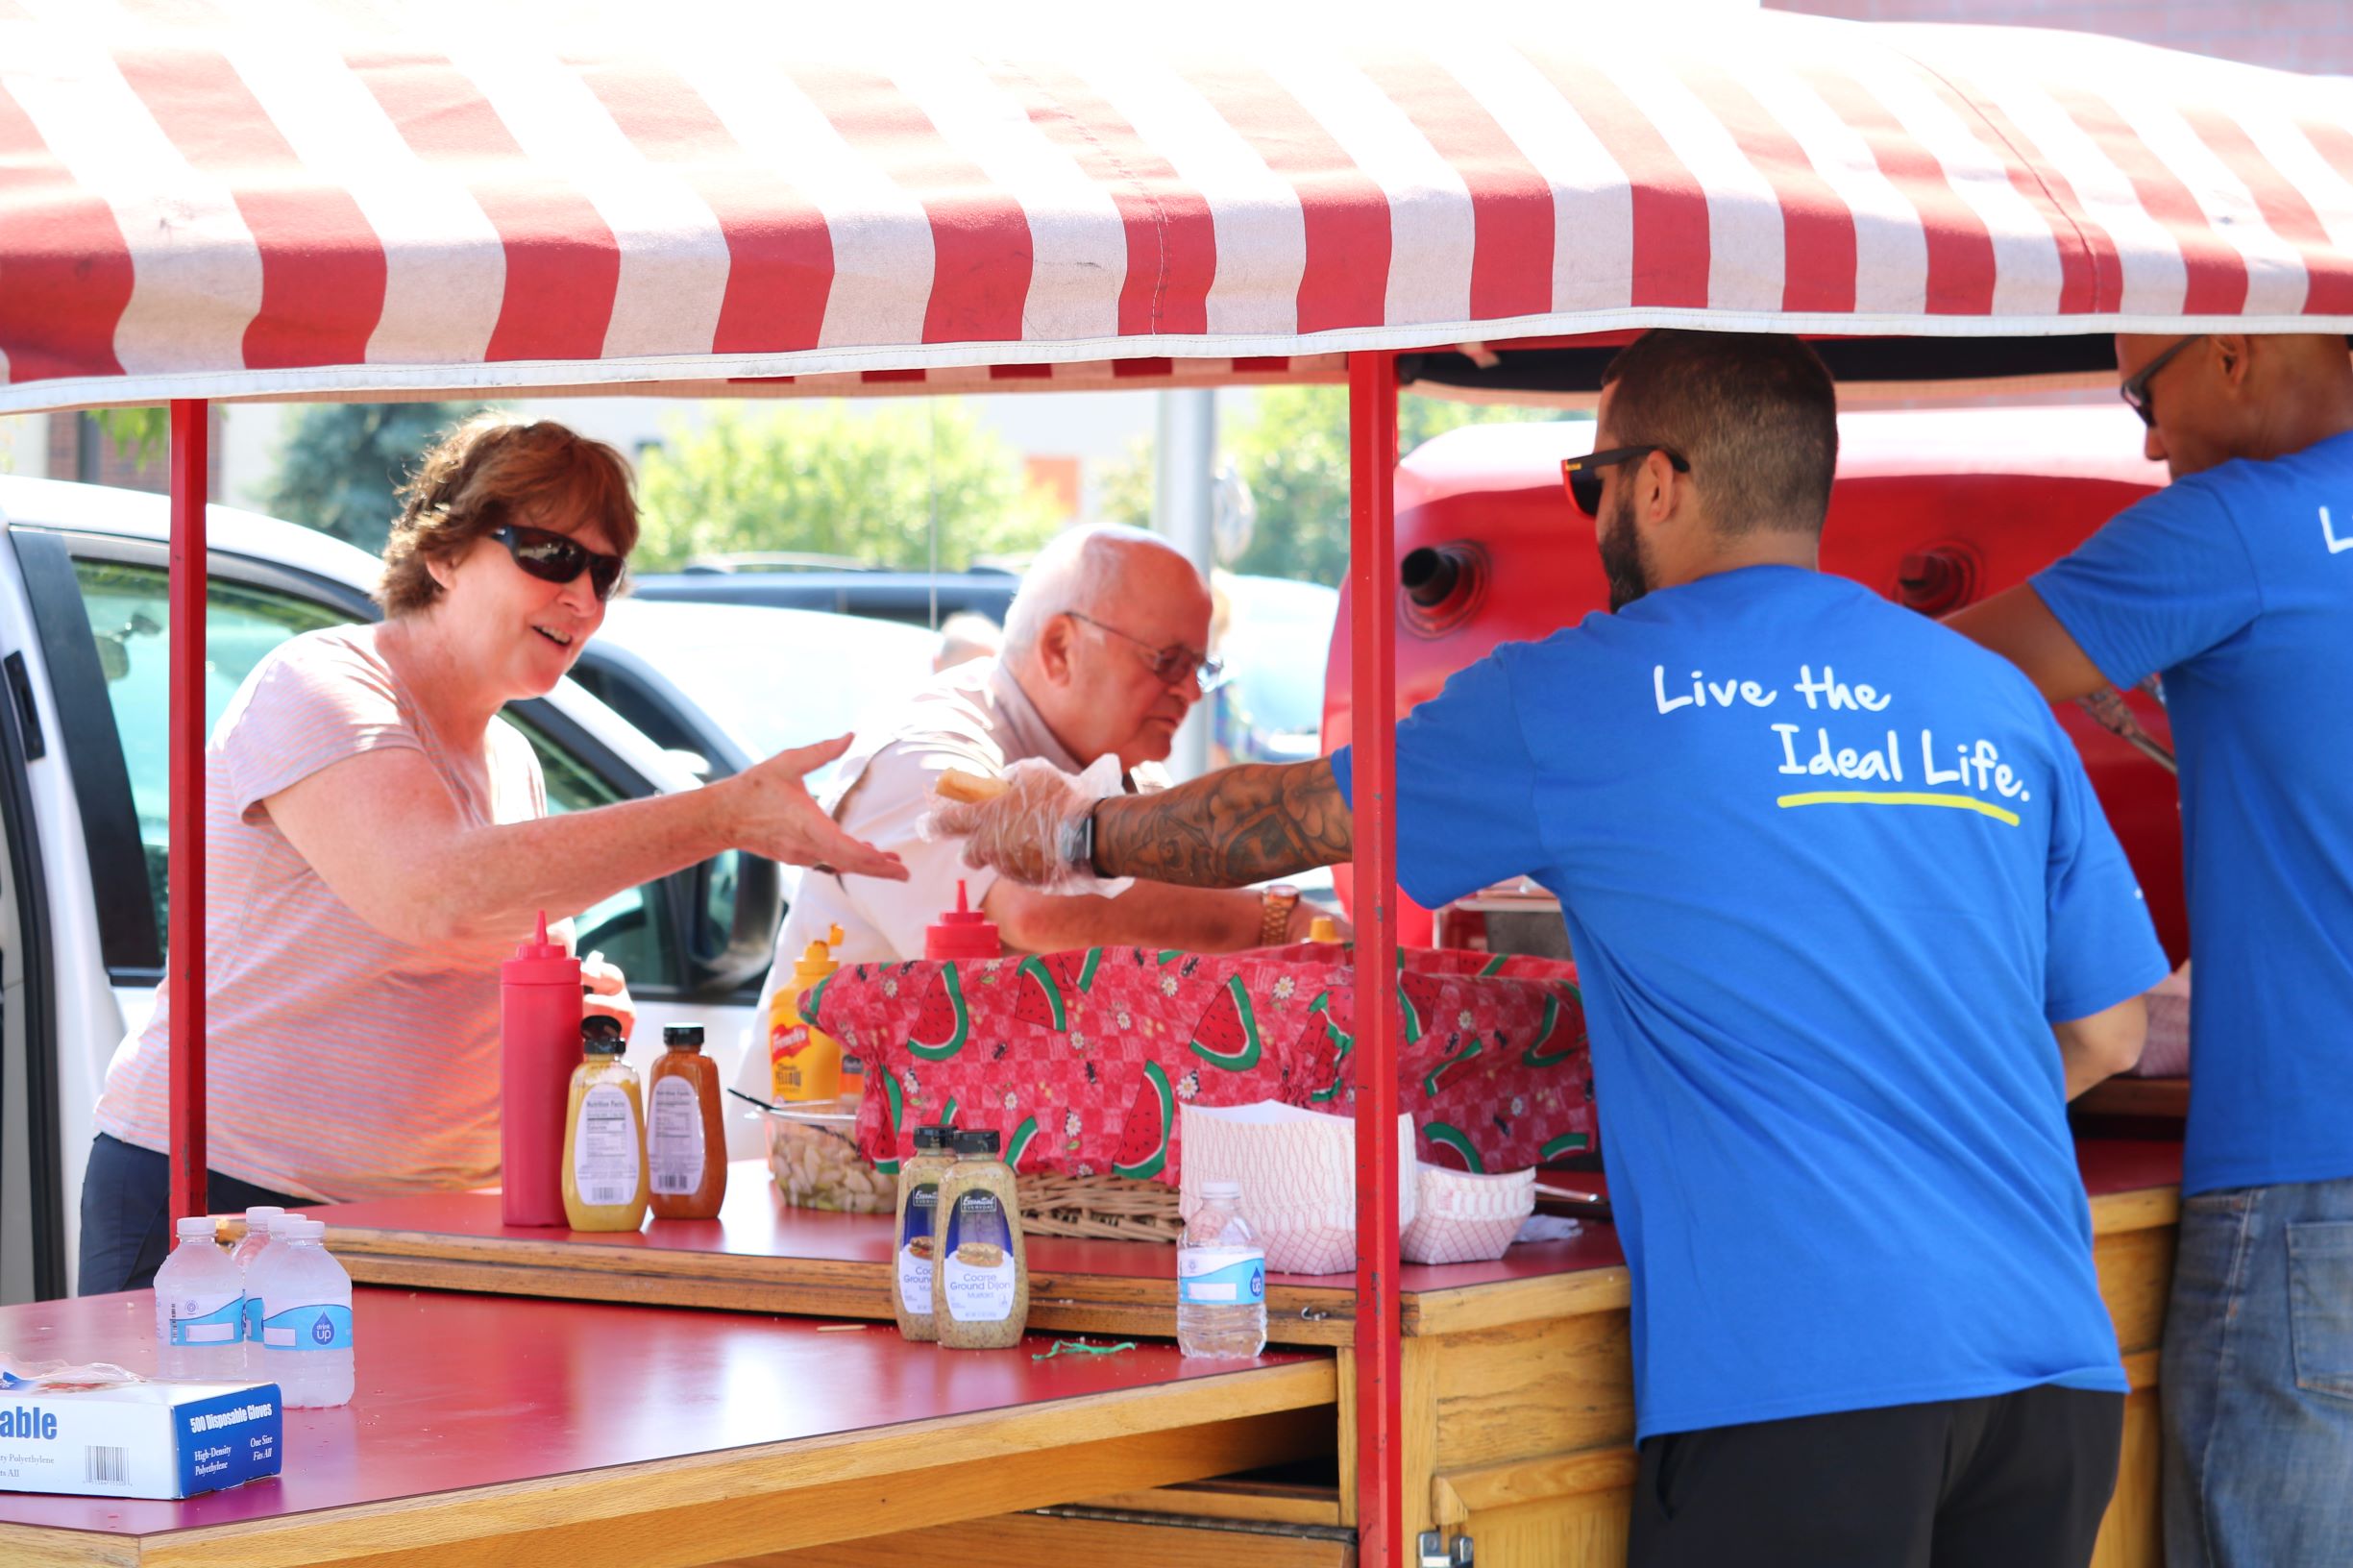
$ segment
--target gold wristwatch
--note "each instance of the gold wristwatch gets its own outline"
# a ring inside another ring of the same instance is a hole
[[[1274,946],[1283,944],[1286,940],[1292,911],[1300,901],[1301,894],[1295,886],[1278,885],[1265,889],[1262,895],[1262,921],[1260,933],[1260,946]]]

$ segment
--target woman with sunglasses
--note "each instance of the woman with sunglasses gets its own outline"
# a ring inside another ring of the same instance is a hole
[[[554,920],[734,846],[791,864],[827,863],[845,872],[903,879],[899,861],[842,833],[809,797],[801,776],[841,754],[848,737],[791,751],[703,789],[552,817],[530,743],[498,716],[504,704],[550,692],[599,628],[639,528],[628,471],[619,454],[558,425],[487,413],[462,424],[425,455],[384,552],[380,625],[323,628],[292,639],[262,660],[229,705],[207,747],[207,1032],[209,1209],[349,1200],[490,1183],[499,1168],[499,967],[545,912]],[[166,982],[148,1024],[119,1046],[108,1074],[83,1196],[80,1289],[88,1294],[146,1285],[168,1246],[166,1121],[169,1007]],[[624,976],[601,964],[586,974],[594,1009],[628,1016]]]

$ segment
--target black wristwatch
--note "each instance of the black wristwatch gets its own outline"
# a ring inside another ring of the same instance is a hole
[[[1074,867],[1084,867],[1098,878],[1106,876],[1095,859],[1095,807],[1091,806],[1086,815],[1070,825],[1066,832],[1064,853],[1066,863]]]

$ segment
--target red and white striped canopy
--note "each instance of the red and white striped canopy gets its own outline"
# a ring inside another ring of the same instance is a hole
[[[1598,27],[1578,10],[1543,43],[1447,31],[1407,42],[1199,21],[1190,39],[1142,38],[947,40],[918,20],[862,37],[806,38],[800,5],[705,13],[692,1],[630,7],[615,27],[526,27],[496,3],[402,12],[349,0],[0,0],[0,411],[162,399],[611,386],[833,390],[931,377],[960,386],[1329,377],[1335,353],[1687,325],[1877,334],[1988,335],[2202,328],[2353,330],[2353,89],[2332,83],[2057,32],[1851,24],[1764,12]]]

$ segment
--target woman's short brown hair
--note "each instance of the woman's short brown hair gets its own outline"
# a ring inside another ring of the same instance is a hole
[[[388,616],[407,615],[430,605],[443,591],[429,570],[430,563],[452,561],[493,529],[508,522],[567,533],[598,524],[619,554],[630,553],[640,527],[627,464],[614,449],[550,421],[526,422],[495,410],[476,414],[453,428],[426,453],[416,472],[399,493],[404,504],[383,551],[383,573],[375,596]]]

